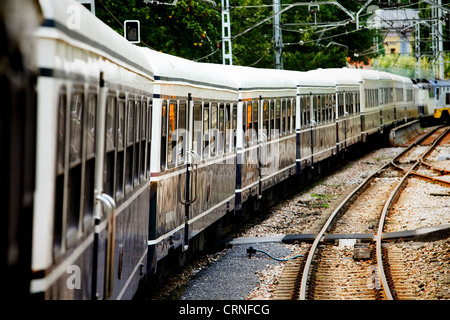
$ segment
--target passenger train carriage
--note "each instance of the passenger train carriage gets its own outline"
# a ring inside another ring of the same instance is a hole
[[[40,1],[44,21],[36,34],[38,75],[36,182],[33,233],[33,244],[31,293],[44,293],[45,298],[68,299],[131,298],[136,290],[140,275],[145,271],[149,223],[150,199],[150,136],[154,74],[152,67],[144,56],[113,30],[103,25],[83,7],[74,2],[62,1]],[[72,269],[74,278],[73,289],[67,282]],[[80,21],[75,25],[69,25],[72,14]]]
[[[73,0],[40,0],[42,23],[35,34],[37,67],[36,139],[35,184],[33,210],[30,295],[47,299],[131,299],[150,276],[160,271],[161,262],[174,255],[182,256],[205,245],[205,232],[228,216],[240,213],[271,197],[273,189],[289,181],[298,184],[304,179],[319,172],[322,162],[339,161],[347,149],[392,126],[421,116],[413,92],[418,89],[409,79],[375,71],[343,69],[333,69],[299,72],[197,63],[132,45]]]

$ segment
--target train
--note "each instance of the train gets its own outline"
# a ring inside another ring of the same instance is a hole
[[[433,115],[433,119],[439,119],[440,122],[448,123],[450,119],[450,80],[446,79],[422,79],[411,79],[417,87],[416,93],[418,102],[420,101],[423,106],[429,108]]]
[[[4,259],[9,274],[7,286],[16,287],[13,296],[25,296],[37,299],[132,299],[149,280],[160,273],[165,260],[174,257],[182,262],[188,253],[203,248],[211,235],[218,235],[223,221],[273,197],[274,189],[289,183],[300,184],[304,178],[318,173],[329,164],[341,161],[349,149],[369,142],[371,138],[398,124],[433,116],[435,107],[429,102],[431,86],[422,85],[407,78],[379,71],[343,68],[320,69],[303,72],[265,69],[194,62],[132,44],[98,19],[75,0],[38,0],[28,15],[36,21],[34,31],[25,35],[7,35],[1,42],[14,43],[16,37],[22,37],[34,47],[21,50],[30,62],[23,70],[24,88],[10,92],[16,97],[9,100],[11,115],[2,109],[2,209],[9,213],[2,218]],[[2,81],[12,85],[16,83],[1,73]],[[2,18],[2,31],[12,19]]]

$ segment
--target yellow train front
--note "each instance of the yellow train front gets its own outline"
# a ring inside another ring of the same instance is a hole
[[[434,107],[434,113],[433,117],[436,119],[440,119],[442,122],[446,122],[450,121],[450,80],[445,80],[437,79],[435,80],[429,80],[433,87]]]

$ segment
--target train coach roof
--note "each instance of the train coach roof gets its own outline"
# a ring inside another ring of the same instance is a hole
[[[44,19],[42,27],[53,28],[60,33],[44,33],[45,38],[49,36],[63,39],[74,45],[79,47],[84,50],[107,56],[111,60],[122,64],[126,64],[135,70],[145,74],[146,76],[153,77],[154,73],[152,67],[139,51],[135,50],[136,47],[104,23],[78,2],[73,0],[39,0]]]
[[[317,73],[306,72],[292,71],[283,71],[286,75],[293,78],[297,86],[304,88],[308,87],[308,88],[312,87],[321,88],[325,87],[328,88],[335,88],[335,82],[331,79],[329,77],[325,77],[321,74]]]
[[[227,70],[231,75],[238,85],[238,90],[247,91],[255,89],[273,90],[282,89],[291,89],[295,90],[296,86],[293,76],[289,73],[282,70],[268,69],[264,69],[241,66],[227,66],[219,65],[221,69]]]
[[[203,86],[209,86],[218,87],[223,89],[236,90],[238,86],[238,82],[232,77],[229,70],[218,65],[204,63],[200,63],[160,52],[146,48],[138,47],[151,65],[155,73],[155,80],[169,81],[174,82],[184,82],[190,85]]]
[[[413,83],[411,79],[400,75],[395,74],[391,74],[392,80],[397,82],[401,82],[403,84],[410,84],[412,85]]]
[[[334,83],[335,86],[358,86],[365,78],[361,70],[356,69],[340,68],[331,68],[329,69],[317,69],[308,71],[308,73],[313,74],[319,75],[325,78],[327,78]]]

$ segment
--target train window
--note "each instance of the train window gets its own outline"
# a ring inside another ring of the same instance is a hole
[[[160,164],[161,166],[161,171],[164,171],[166,166],[167,146],[167,101],[163,99],[162,103],[161,128],[161,152],[160,150],[161,156]]]
[[[96,121],[97,98],[97,94],[90,93],[88,96],[87,114],[86,129],[86,153],[88,158],[89,158],[95,155],[95,143]]]
[[[292,107],[292,131],[295,132],[296,120],[296,99],[294,98],[291,103]]]
[[[136,143],[140,141],[141,132],[140,129],[141,122],[140,124],[141,118],[141,99],[139,98],[136,99],[135,108],[135,114],[134,121],[135,119],[134,128],[134,135],[135,141]]]
[[[335,119],[335,108],[336,110],[335,101],[335,95],[329,95],[329,107],[330,117],[330,121],[334,121]]]
[[[147,99],[145,96],[142,101],[141,108],[141,117],[140,115],[141,122],[140,127],[141,131],[140,136],[139,147],[140,153],[139,151],[140,156],[139,163],[139,177],[140,181],[141,181],[145,179],[145,161],[146,151],[145,153],[146,147],[146,139],[147,117]]]
[[[275,137],[276,137],[280,135],[280,126],[281,108],[281,101],[278,99],[276,99],[275,102],[275,107],[274,114],[275,118],[274,123],[274,127],[275,133],[274,131]]]
[[[106,112],[106,128],[105,126],[106,134],[106,155],[104,173],[104,189],[107,194],[114,194],[114,189],[115,155],[115,136],[116,121],[115,117],[117,105],[117,98],[113,95],[109,95],[107,99]]]
[[[321,95],[320,100],[320,115],[322,123],[325,123],[327,120],[327,108],[326,99],[326,95]]]
[[[372,106],[369,104],[370,98],[370,91],[369,89],[365,89],[365,104],[366,108],[370,108]]]
[[[193,147],[192,145],[193,150],[197,153],[197,155],[201,157],[202,137],[202,105],[199,103],[195,103],[193,109],[193,119],[194,123],[193,142]]]
[[[218,108],[217,103],[212,103],[211,106],[211,129],[217,129],[217,122]]]
[[[246,101],[246,114],[247,118],[246,133],[246,139],[247,143],[251,143],[253,138],[253,110],[252,101],[248,101],[247,103]]]
[[[147,176],[148,180],[150,178],[151,170],[150,163],[151,165],[151,147],[152,127],[152,108],[153,102],[150,98],[148,105],[147,106],[147,122],[148,126],[147,133],[147,162],[146,166],[147,170]]]
[[[140,152],[141,152],[140,148],[141,128],[140,130],[142,112],[141,99],[142,98],[138,98],[136,99],[135,110],[135,114],[134,135],[135,139],[133,159],[133,182],[135,186],[138,184],[139,178],[139,171],[140,169],[139,164],[140,156],[141,158]]]
[[[356,92],[356,111],[359,115],[360,113],[360,102],[361,98],[360,96],[360,92],[358,92],[360,91]]]
[[[111,96],[108,96],[106,115],[106,150],[107,152],[112,150],[115,146],[115,115],[116,109],[117,99],[115,96],[109,95]]]
[[[210,104],[208,103],[209,104],[204,104],[203,113],[203,138],[204,136],[203,145],[203,156],[205,159],[209,157],[209,127],[210,129],[209,122],[209,118]]]
[[[82,126],[82,117],[84,101],[84,93],[76,93],[72,94],[72,99],[70,113],[70,163],[82,160],[81,159]]]
[[[187,144],[187,134],[186,130],[187,128],[186,126],[188,117],[186,113],[188,111],[186,107],[186,100],[181,100],[179,101],[178,112],[178,138],[177,163],[180,164],[184,163],[185,159],[185,151],[187,147],[186,142]]]
[[[315,101],[314,100],[315,104],[314,107],[316,119],[315,119],[318,124],[322,122],[322,97],[323,96],[317,95]]]
[[[339,118],[343,116],[345,111],[344,106],[345,100],[344,102],[345,97],[343,93],[339,93],[338,96],[338,114]]]
[[[253,129],[251,133],[252,135],[252,141],[255,142],[256,142],[258,138],[259,128],[259,101],[257,100],[255,100],[251,103],[253,103],[253,114],[252,118],[253,122]]]
[[[374,89],[370,89],[369,91],[370,95],[370,107],[375,107],[379,106],[379,100],[377,102],[377,99],[379,99],[378,91],[379,90]]]
[[[287,99],[287,103],[286,105],[287,111],[287,115],[286,130],[288,133],[292,132],[292,126],[291,128],[292,118],[292,101],[291,99]]]
[[[216,138],[218,143],[218,154],[222,154],[224,151],[224,147],[225,129],[225,122],[224,124],[225,118],[225,108],[223,104],[220,104],[219,111],[219,131]]]
[[[447,105],[450,104],[450,93],[446,93],[446,103]]]
[[[125,101],[122,97],[119,101],[118,105],[118,109],[117,130],[117,146],[118,150],[123,150],[124,146],[124,142],[125,124]]]
[[[168,168],[176,164],[177,156],[177,151],[175,150],[177,143],[177,134],[176,130],[177,120],[177,106],[175,101],[171,101],[173,102],[169,102],[168,115],[168,130],[167,137],[168,141],[167,146],[167,156]]]
[[[135,130],[135,106],[136,108],[134,97],[133,99],[129,99],[127,105],[127,133],[126,142],[127,140],[125,159],[125,189],[126,191],[132,188],[133,178],[133,166],[134,152]]]
[[[93,220],[92,219],[93,215],[94,203],[94,194],[95,172],[95,157],[85,162],[84,184],[84,188],[83,193],[84,193],[83,210],[83,220],[85,224],[92,224]]]
[[[310,118],[311,116],[310,122],[315,121],[317,122],[316,110],[317,106],[317,100],[315,95],[310,95],[309,99],[307,100],[309,101],[311,110],[312,110],[311,113]]]
[[[228,103],[226,103],[225,106],[225,116],[224,114],[225,120],[224,118],[225,122],[225,153],[227,153],[232,150],[230,150],[230,134],[232,133],[231,126],[231,105]]]
[[[307,96],[302,96],[300,97],[301,109],[301,116],[302,114],[301,123],[302,127],[305,127],[309,125],[309,117],[310,113],[309,104],[309,97]]]
[[[268,139],[271,139],[274,133],[273,127],[274,119],[274,100],[270,99],[272,100],[269,100],[269,120],[268,131],[267,136],[268,134]]]
[[[115,177],[116,175],[116,198],[123,194],[124,172],[124,159],[125,131],[125,101],[123,93],[119,100],[118,100],[116,117],[117,125],[116,123],[117,129],[117,141],[116,143],[117,147],[116,170]]]
[[[67,233],[66,233],[68,244],[70,245],[76,237],[78,232],[80,223],[81,205],[82,168],[81,159],[82,161],[82,151],[83,125],[84,93],[80,89],[76,89],[72,96],[70,110],[70,135],[69,139],[70,143],[70,148],[69,152],[70,158],[70,166],[68,180],[68,186],[67,193],[68,197],[67,210]]]
[[[53,248],[55,256],[59,255],[62,247],[63,219],[64,188],[64,179],[65,159],[66,133],[66,125],[67,95],[64,87],[60,92],[58,102],[58,110],[57,153],[57,161],[54,206],[54,216],[53,239]]]
[[[83,206],[83,221],[86,223],[92,223],[93,210],[94,206],[94,191],[95,169],[95,159],[96,125],[97,103],[97,94],[91,91],[88,95],[85,126],[86,138],[86,161],[84,171],[84,187],[83,191],[84,197]]]
[[[142,100],[141,117],[141,126],[140,124],[141,134],[140,132],[141,141],[145,141],[146,139],[147,118],[148,109],[147,108],[147,103],[148,98],[146,97],[145,96]]]
[[[234,105],[233,103],[232,112],[232,124],[233,142],[233,151],[236,147],[236,139],[237,121],[237,105]]]
[[[263,134],[267,135],[265,136],[268,137],[269,135],[269,102],[266,100],[264,100],[263,103]]]
[[[346,101],[347,109],[348,114],[352,114],[354,113],[353,102],[353,93],[349,92],[351,93],[347,93]]]
[[[134,124],[135,112],[135,101],[134,99],[130,99],[128,100],[127,117],[127,146],[128,146],[134,142],[134,135],[135,131],[134,128],[135,122]]]
[[[244,147],[247,146],[248,142],[247,137],[247,102],[245,102],[243,103],[242,116],[242,133],[243,145]]]
[[[217,103],[216,102],[212,102],[210,106],[211,111],[210,116],[210,128],[208,131],[208,148],[209,156],[213,157],[217,154],[218,148],[218,142],[220,134],[218,132],[218,127],[219,107]]]
[[[81,165],[77,165],[69,171],[68,185],[67,190],[68,199],[67,210],[67,237],[68,245],[72,244],[75,238],[79,229],[81,204],[81,184],[82,170]]]
[[[281,102],[280,109],[280,127],[279,125],[280,131],[280,135],[284,134],[285,132],[285,127],[286,109],[286,99],[282,98],[280,102]]]
[[[58,129],[57,134],[58,132],[57,143],[57,174],[61,174],[64,173],[65,152],[66,126],[66,114],[67,96],[65,90],[66,89],[62,89],[59,96],[58,107]]]

